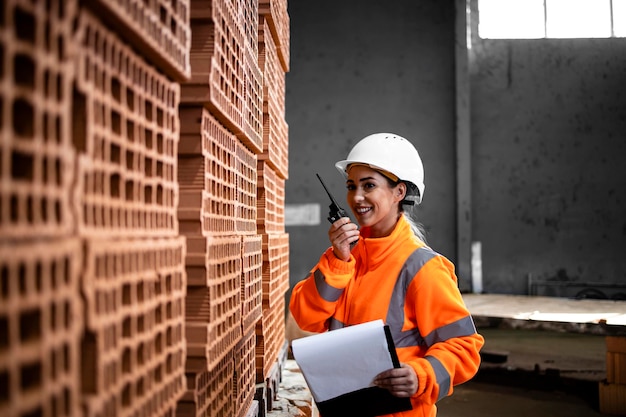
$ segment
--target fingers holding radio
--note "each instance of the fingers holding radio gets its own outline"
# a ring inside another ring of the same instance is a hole
[[[332,245],[336,257],[345,261],[350,260],[351,244],[357,242],[360,234],[356,224],[352,223],[348,217],[342,217],[333,223],[330,228],[328,233],[329,239]]]

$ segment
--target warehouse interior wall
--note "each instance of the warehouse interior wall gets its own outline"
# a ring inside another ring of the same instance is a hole
[[[473,217],[473,239],[482,243],[484,289],[489,292],[519,294],[532,293],[552,296],[625,298],[626,268],[626,199],[623,192],[626,188],[626,166],[623,162],[626,149],[626,38],[596,39],[483,40],[477,38],[477,23],[474,19],[472,47],[470,57]],[[529,280],[550,282],[529,289]]]
[[[489,293],[621,298],[626,275],[626,230],[625,209],[626,169],[622,162],[626,149],[626,70],[625,39],[480,40],[477,36],[477,20],[472,20],[472,44],[468,54],[469,62],[471,178],[471,240],[481,244],[482,290]],[[290,236],[290,285],[304,278],[328,245],[326,215],[329,202],[314,173],[320,173],[340,204],[345,203],[344,185],[333,164],[344,157],[359,139],[376,131],[393,131],[410,139],[420,151],[426,170],[426,190],[420,213],[430,246],[456,263],[458,250],[455,108],[455,1],[396,1],[389,3],[369,0],[334,2],[290,2],[292,60],[286,86],[286,116],[290,131],[290,176],[286,184],[286,207],[319,204],[319,224],[286,225]],[[529,285],[529,279],[547,284]]]

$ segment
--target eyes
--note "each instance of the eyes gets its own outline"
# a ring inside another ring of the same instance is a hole
[[[376,185],[375,183],[370,181],[366,181],[361,185],[364,190],[369,191],[377,187],[377,183]],[[346,187],[348,191],[354,191],[358,188],[357,187],[353,182],[349,182]]]

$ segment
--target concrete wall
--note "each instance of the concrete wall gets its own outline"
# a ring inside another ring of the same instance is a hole
[[[626,168],[622,161],[626,155],[626,39],[601,40],[475,41],[470,55],[472,202],[472,240],[482,242],[484,292],[520,294],[528,293],[527,277],[572,282],[592,281],[606,284],[626,282]],[[341,204],[345,202],[344,184],[332,164],[344,157],[359,138],[376,131],[392,131],[413,140],[424,160],[426,172],[426,192],[420,215],[432,247],[456,262],[456,239],[454,1],[397,0],[392,2],[368,0],[289,2],[291,26],[291,69],[287,75],[286,116],[290,131],[289,178],[286,184],[286,204],[321,204],[321,224],[314,226],[289,226],[291,285],[305,277],[328,244],[326,216],[328,201],[314,174],[319,171]],[[543,293],[570,296],[559,289],[542,287]],[[601,288],[607,294],[624,290]]]
[[[314,203],[321,204],[321,224],[316,226],[300,226],[286,227],[290,237],[290,271],[292,284],[304,278],[329,244],[327,234],[329,225],[326,220],[329,201],[315,175],[319,173],[345,209],[345,183],[333,164],[344,158],[355,143],[368,134],[383,131],[390,131],[406,137],[418,148],[425,164],[426,189],[420,217],[427,230],[429,243],[437,250],[453,259],[455,255],[454,78],[454,9],[452,1],[368,0],[335,1],[289,1],[291,31],[291,68],[287,75],[286,118],[289,125],[289,178],[286,184],[286,201],[287,205]]]
[[[534,279],[559,281],[567,283],[626,283],[626,163],[626,39],[530,40],[502,41],[475,39],[472,54],[471,88],[473,192],[473,239],[483,242],[484,287],[487,292],[526,294],[529,273]],[[588,287],[596,287],[610,297],[625,290],[594,285],[579,285],[568,289],[542,286],[537,290],[548,295],[572,296]]]

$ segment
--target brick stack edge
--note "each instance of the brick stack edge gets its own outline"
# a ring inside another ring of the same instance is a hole
[[[288,127],[285,118],[285,76],[289,68],[289,20],[286,0],[92,0],[7,0],[0,3],[0,395],[0,416],[34,416],[265,416],[275,398],[286,358],[284,296],[288,289],[289,237],[284,228],[284,195],[287,172]]]
[[[606,336],[606,380],[599,382],[599,411],[604,414],[626,416],[626,336]]]

